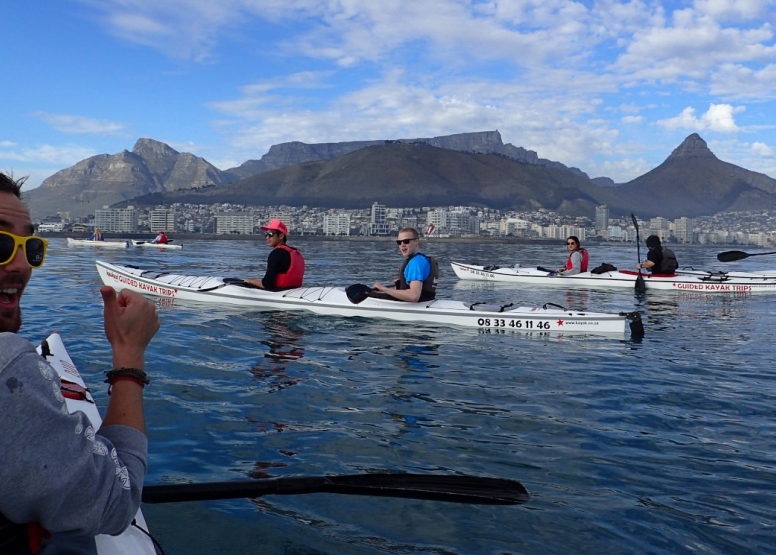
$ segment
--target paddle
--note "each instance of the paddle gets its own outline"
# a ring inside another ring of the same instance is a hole
[[[146,243],[146,241],[135,241],[135,244],[138,245],[142,245]]]
[[[283,477],[234,482],[220,482],[189,484],[173,484],[146,486],[142,493],[142,502],[147,503],[161,503],[259,497],[265,495],[288,495],[318,493],[327,493],[420,499],[475,504],[508,505],[522,504],[529,501],[530,495],[520,482],[508,479],[450,475],[405,474],[376,473],[369,474],[308,477]]]
[[[752,256],[756,256],[769,255],[776,254],[776,252],[756,253],[748,253],[741,251],[727,251],[718,254],[717,259],[722,262],[730,262],[744,259]]]
[[[641,268],[639,267],[638,275],[635,284],[635,291],[643,293],[646,289],[645,283],[641,272]],[[638,263],[640,264],[641,260],[640,253],[640,246],[639,227],[636,219],[633,213],[631,215],[634,226],[636,230],[637,244],[637,251]]]
[[[358,283],[357,284],[353,284],[347,287],[345,291],[349,301],[353,304],[358,304],[365,300],[373,290],[373,288],[367,285]]]

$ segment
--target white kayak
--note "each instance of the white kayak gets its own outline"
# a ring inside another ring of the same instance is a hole
[[[452,262],[451,265],[457,277],[463,280],[475,280],[518,284],[572,287],[610,288],[616,287],[634,288],[639,274],[637,270],[615,270],[595,275],[589,271],[569,276],[560,276],[543,268],[483,266]],[[728,272],[687,269],[678,271],[672,275],[661,275],[653,276],[646,272],[641,273],[646,289],[681,292],[728,293],[739,294],[766,293],[776,292],[776,272]]]
[[[160,249],[173,250],[177,250],[182,249],[182,244],[162,243],[153,243],[149,241],[139,240],[130,240],[132,246],[137,247],[143,247]]]
[[[39,354],[56,370],[60,377],[67,407],[70,413],[81,411],[87,416],[97,430],[102,422],[98,409],[91,394],[69,355],[58,333],[53,333],[37,349]],[[156,551],[152,541],[147,534],[148,527],[141,511],[139,509],[134,524],[118,536],[102,535],[95,537],[98,555],[155,555]],[[79,391],[85,390],[82,398],[72,398],[64,392],[73,383]]]
[[[84,246],[102,248],[119,248],[124,249],[128,248],[128,241],[97,241],[86,239],[81,239],[67,238],[68,246]]]
[[[387,319],[420,324],[435,324],[510,331],[572,333],[623,334],[626,330],[626,322],[630,322],[632,335],[643,335],[643,326],[639,313],[604,313],[571,311],[548,303],[541,308],[464,302],[438,299],[416,303],[409,303],[368,297],[366,291],[370,288],[359,284],[348,287],[322,286],[303,287],[277,292],[268,291],[247,285],[241,279],[174,274],[128,266],[116,265],[97,260],[96,266],[102,281],[118,290],[129,289],[153,296],[190,301],[278,310],[307,310],[322,315]]]

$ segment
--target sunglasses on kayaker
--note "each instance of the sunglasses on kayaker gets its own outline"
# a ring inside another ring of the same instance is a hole
[[[27,260],[30,266],[34,268],[38,268],[43,264],[48,243],[45,239],[33,236],[20,236],[4,231],[0,231],[0,265],[6,265],[12,261],[20,245],[23,249]]]
[[[407,245],[411,242],[417,239],[415,238],[405,238],[407,239],[402,239],[396,240],[396,244],[399,245],[403,244]]]

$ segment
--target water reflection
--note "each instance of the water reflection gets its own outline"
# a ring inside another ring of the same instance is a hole
[[[286,312],[266,312],[258,314],[266,332],[266,337],[259,342],[269,349],[263,353],[263,357],[250,369],[251,374],[265,386],[268,393],[275,393],[301,382],[302,378],[291,378],[286,373],[286,368],[288,364],[299,360],[304,357],[304,348],[300,341],[304,335],[303,330],[294,324],[297,315]]]
[[[429,358],[438,356],[439,345],[434,344],[426,345],[413,344],[402,346],[398,353],[399,366],[401,373],[397,381],[395,390],[390,392],[390,397],[399,404],[404,405],[400,410],[395,409],[388,412],[391,419],[400,424],[398,432],[402,434],[413,428],[419,428],[424,424],[432,421],[427,415],[427,411],[419,411],[422,405],[412,404],[418,401],[425,403],[436,403],[430,392],[434,377],[433,370],[440,367]]]

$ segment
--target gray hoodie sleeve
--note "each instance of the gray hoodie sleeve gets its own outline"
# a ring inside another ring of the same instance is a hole
[[[68,414],[56,371],[38,354],[30,343],[14,333],[0,333],[0,464],[0,512],[15,523],[38,522],[50,532],[71,532],[82,535],[117,534],[128,527],[139,507],[143,481],[147,467],[147,437],[139,431],[127,426],[105,426],[97,432],[83,413]]]

